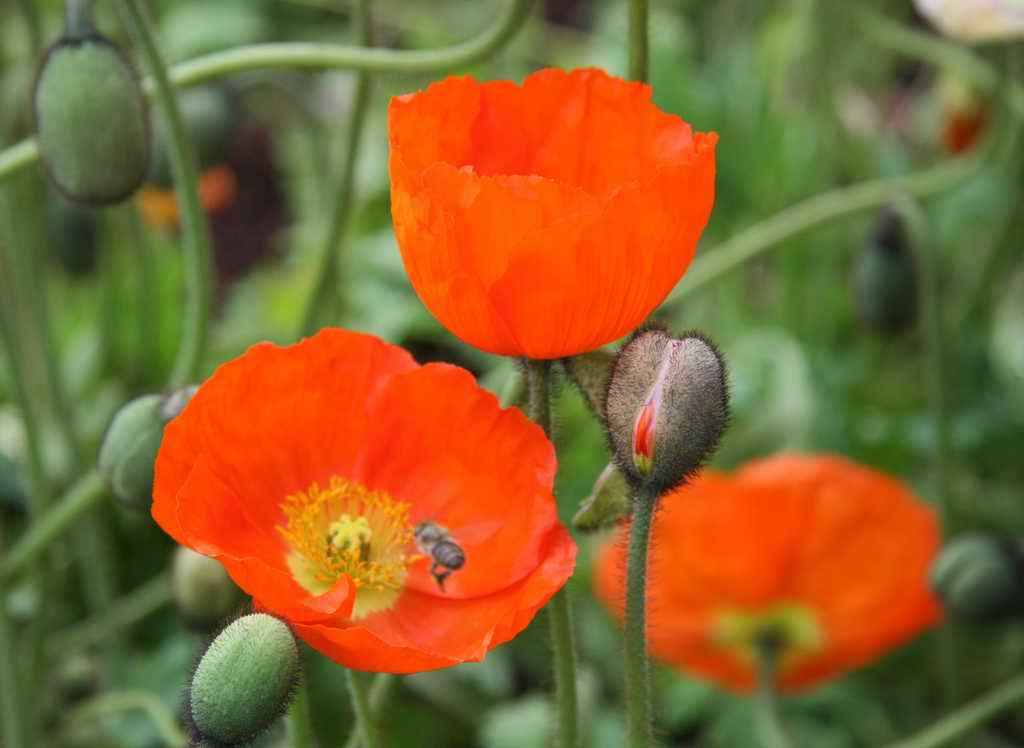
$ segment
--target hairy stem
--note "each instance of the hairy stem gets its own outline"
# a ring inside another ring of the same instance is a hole
[[[629,19],[629,77],[633,80],[647,83],[649,62],[648,35],[649,22],[648,15],[648,0],[630,0]]]
[[[646,606],[648,555],[651,532],[657,501],[657,495],[641,490],[635,497],[629,537],[624,625],[624,654],[628,739],[630,748],[648,748],[652,743],[652,715],[650,689],[650,677],[646,638]]]

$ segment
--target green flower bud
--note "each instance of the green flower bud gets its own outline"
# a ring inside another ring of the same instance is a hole
[[[128,197],[143,181],[148,170],[149,152],[149,129],[146,103],[136,74],[120,50],[107,37],[94,33],[83,37],[64,37],[47,51],[36,79],[33,97],[38,142],[43,163],[52,182],[66,197],[77,202],[99,205],[116,203]]]
[[[1021,549],[1018,541],[977,534],[970,534],[955,538],[944,547],[931,569],[931,586],[953,616],[968,620],[984,620],[1024,614],[1024,580],[1022,580]]]
[[[195,387],[188,387],[163,395],[146,395],[129,402],[118,411],[105,434],[99,456],[99,467],[115,497],[131,508],[148,511],[151,503],[155,460],[161,444],[164,426],[180,412],[195,391]]]
[[[886,210],[880,215],[878,225],[870,243],[856,256],[853,269],[853,284],[858,315],[868,329],[883,335],[895,335],[909,328],[914,322],[917,314],[918,296],[916,263],[902,219],[896,211]]]
[[[728,394],[725,365],[721,355],[711,342],[698,333],[689,333],[678,339],[659,329],[646,329],[636,333],[619,354],[610,377],[606,405],[606,421],[613,453],[620,470],[636,486],[661,494],[675,487],[696,470],[715,448],[728,420]]]
[[[178,547],[172,560],[171,575],[172,595],[179,613],[191,624],[200,629],[211,629],[231,614],[239,603],[238,590],[221,563],[214,559],[200,554],[186,547]]]
[[[211,644],[202,657],[192,678],[187,697],[194,742],[236,745],[253,739],[285,712],[300,676],[299,650],[294,635],[285,623],[269,615],[258,613],[239,618],[224,629]]]
[[[589,407],[603,420],[605,412],[605,404],[608,388],[608,384],[616,357],[614,352],[603,349],[596,350],[562,360],[563,367],[567,375],[580,391]]]
[[[631,498],[632,492],[625,477],[613,462],[605,467],[595,483],[591,495],[584,499],[573,519],[573,524],[575,528],[584,532],[591,532],[606,528],[629,516],[631,512]]]

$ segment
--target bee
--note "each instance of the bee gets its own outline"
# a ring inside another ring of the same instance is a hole
[[[465,552],[451,537],[447,529],[432,521],[428,520],[420,523],[414,528],[414,539],[419,550],[431,557],[432,563],[430,571],[442,593],[444,590],[444,582],[450,575],[464,566],[465,562]]]

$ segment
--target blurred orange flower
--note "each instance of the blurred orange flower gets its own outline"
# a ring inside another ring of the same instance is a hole
[[[161,230],[171,230],[177,228],[180,219],[176,195],[173,189],[166,189],[149,183],[141,189],[137,198],[139,209],[143,218],[148,225]],[[219,165],[206,170],[200,176],[198,189],[201,205],[208,214],[215,215],[223,211],[234,202],[238,189],[236,176],[229,166]]]
[[[286,619],[302,639],[337,662],[356,669],[402,673],[434,669],[484,657],[490,649],[516,636],[574,571],[576,546],[557,518],[552,488],[556,465],[553,447],[539,428],[514,409],[505,410],[463,370],[444,364],[417,365],[407,352],[371,336],[338,330],[328,330],[287,349],[264,343],[219,368],[166,430],[157,461],[152,512],[158,524],[181,544],[220,560],[236,583],[253,597],[255,606]]]
[[[927,584],[928,570],[939,546],[939,529],[933,512],[900,481],[836,456],[806,456],[789,454],[752,462],[731,476],[708,472],[664,498],[654,523],[649,581],[649,646],[653,655],[686,671],[705,676],[734,691],[749,691],[756,683],[758,641],[765,636],[781,637],[778,684],[785,691],[806,687],[869,663],[937,621],[941,611]],[[622,618],[626,527],[620,527],[620,537],[603,548],[596,562],[596,587],[601,598]]]
[[[470,77],[449,78],[421,92],[393,99],[389,111],[393,222],[406,269],[423,303],[453,333],[471,345],[496,354],[552,359],[587,352],[630,333],[662,302],[689,266],[713,205],[716,133],[694,133],[685,121],[659,110],[651,101],[650,86],[614,78],[595,68],[566,72],[550,68],[528,76],[521,87],[509,81],[479,83]]]

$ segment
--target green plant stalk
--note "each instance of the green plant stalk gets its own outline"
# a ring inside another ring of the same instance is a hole
[[[369,701],[371,712],[378,715],[385,705],[393,686],[397,683],[397,676],[389,673],[378,673],[370,687]],[[345,744],[345,748],[359,748],[363,745],[358,727],[350,735]]]
[[[646,638],[647,617],[646,604],[648,561],[651,532],[658,498],[656,494],[641,489],[635,496],[629,537],[625,609],[623,633],[628,741],[630,748],[648,748],[652,743],[652,714],[650,688],[650,676]]]
[[[211,249],[206,215],[201,205],[198,190],[198,172],[192,146],[182,120],[174,89],[141,0],[119,0],[152,78],[157,106],[169,139],[169,156],[178,204],[181,210],[182,240],[185,257],[185,275],[188,292],[183,336],[170,380],[171,387],[185,386],[199,379],[207,340],[212,295],[211,280]]]
[[[648,41],[649,23],[649,13],[648,0],[630,0],[629,15],[629,77],[633,80],[640,82],[647,82],[649,71],[649,45]]]
[[[947,191],[964,183],[979,172],[985,161],[985,149],[979,148],[976,156],[954,160],[915,174],[869,181],[829,191],[802,201],[745,230],[714,247],[701,251],[701,259],[697,260],[665,303],[671,306],[762,254],[803,232],[837,218],[882,207],[899,196],[921,198]]]
[[[380,73],[432,73],[464,67],[485,59],[505,44],[522,26],[535,0],[511,0],[491,26],[471,40],[440,49],[425,51],[401,51],[319,43],[275,43],[251,45],[202,56],[174,67],[170,72],[170,81],[178,88],[190,87],[231,74],[261,69],[280,68],[316,69],[337,68]],[[35,139],[27,139],[0,152],[0,181],[34,162],[40,157]],[[157,85],[150,79],[143,83],[148,94]]]
[[[98,471],[94,469],[87,473],[74,484],[63,497],[36,520],[30,527],[7,551],[0,559],[0,580],[10,580],[43,555],[50,544],[66,531],[86,512],[96,507],[107,495],[106,488]]]
[[[170,603],[172,599],[169,575],[165,572],[156,576],[115,602],[109,609],[82,622],[57,633],[51,637],[49,649],[53,656],[62,656],[75,651],[89,648],[104,641],[129,628]]]
[[[30,46],[33,57],[38,58],[42,51],[43,37],[43,29],[42,18],[38,4],[35,0],[19,0],[19,4],[28,30],[28,35],[30,42]]]
[[[6,605],[7,593],[6,586],[0,581],[0,621],[0,657],[5,665],[0,668],[0,718],[2,726],[0,733],[7,748],[24,748],[27,744],[23,717],[24,713],[19,694],[23,693],[24,686],[19,681],[18,674],[16,641]]]
[[[301,335],[308,336],[315,332],[318,320],[326,302],[337,290],[341,249],[341,245],[349,225],[354,199],[356,166],[365,125],[371,90],[371,74],[361,71],[357,76],[351,116],[345,144],[345,159],[336,184],[328,191],[329,201],[334,203],[329,222],[329,226],[313,291],[307,303],[301,323]],[[372,45],[373,39],[369,0],[358,0],[355,18],[355,39],[368,48]]]
[[[314,748],[316,742],[313,728],[308,685],[304,676],[296,688],[295,695],[287,713],[286,725],[289,748]]]
[[[757,690],[754,697],[755,727],[763,748],[791,748],[791,744],[781,724],[778,710],[776,682],[778,652],[776,647],[764,645],[759,648]]]
[[[946,745],[977,727],[1017,702],[1024,701],[1024,674],[1013,678],[947,715],[910,738],[891,743],[887,748],[935,748]]]
[[[161,741],[169,748],[184,748],[188,742],[187,738],[178,726],[174,717],[161,700],[150,692],[138,690],[106,691],[74,707],[67,716],[66,721],[70,723],[91,721],[110,714],[133,710],[141,710],[154,726]]]
[[[558,745],[564,748],[575,748],[579,742],[578,701],[576,678],[576,659],[569,589],[563,588],[551,599],[546,608],[550,626],[555,678],[555,698],[558,717]],[[552,432],[551,381],[551,360],[527,360],[525,364],[527,372],[528,414],[550,440]]]
[[[151,381],[150,376],[156,369],[158,355],[157,332],[160,328],[160,306],[158,302],[157,271],[152,245],[146,233],[137,205],[127,206],[124,213],[136,261],[139,281],[138,293],[136,298],[137,344],[141,359],[138,363],[138,378],[140,383]]]
[[[369,699],[366,687],[361,678],[361,674],[350,669],[346,669],[347,681],[358,731],[361,737],[364,748],[382,748],[382,744]]]
[[[86,35],[94,31],[93,12],[93,0],[65,0],[65,21],[64,34],[74,37]]]

